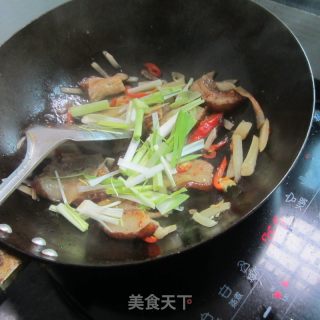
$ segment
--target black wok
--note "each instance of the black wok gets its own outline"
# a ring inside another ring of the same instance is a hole
[[[1,243],[30,256],[44,258],[30,241],[35,235],[47,239],[47,246],[56,250],[59,255],[55,261],[59,263],[86,266],[105,266],[131,264],[148,261],[153,256],[162,257],[181,252],[215,237],[238,223],[254,211],[273,191],[292,167],[303,146],[308,134],[313,113],[314,93],[312,76],[309,65],[304,53],[296,39],[282,23],[269,13],[250,1],[216,0],[189,1],[181,0],[170,1],[78,0],[67,4],[45,15],[22,30],[0,48],[0,175],[3,179],[18,165],[22,155],[16,153],[16,145],[25,127],[33,121],[38,121],[54,101],[66,99],[58,90],[59,85],[72,85],[84,76],[94,74],[89,64],[94,59],[109,69],[100,52],[105,49],[113,53],[129,74],[137,74],[145,60],[155,62],[169,75],[171,71],[179,71],[195,77],[214,69],[218,71],[220,78],[240,78],[241,85],[253,93],[263,106],[272,128],[270,143],[265,152],[260,156],[256,172],[253,176],[242,180],[239,192],[228,196],[233,203],[231,212],[224,215],[217,227],[208,229],[192,223],[188,214],[172,215],[171,222],[179,221],[178,232],[160,242],[158,246],[135,241],[119,241],[108,238],[94,223],[84,235],[63,219],[48,212],[48,201],[36,202],[16,191],[0,209],[0,223],[8,223],[14,229],[11,235],[1,234]],[[215,200],[211,193],[196,193],[190,207],[205,208]],[[252,110],[245,104],[234,113],[234,120],[253,119]],[[114,147],[108,144],[104,150]]]

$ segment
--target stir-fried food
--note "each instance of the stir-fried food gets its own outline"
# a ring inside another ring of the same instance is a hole
[[[84,233],[95,220],[110,237],[121,239],[139,238],[152,243],[177,230],[177,225],[161,226],[163,218],[175,214],[188,214],[185,209],[190,197],[190,189],[219,194],[223,199],[223,194],[238,185],[241,178],[254,174],[260,152],[264,151],[267,146],[270,124],[257,100],[246,90],[238,86],[236,80],[216,81],[212,71],[194,81],[177,72],[172,72],[172,82],[162,79],[163,72],[155,63],[146,62],[141,74],[148,80],[138,82],[140,78],[119,72],[111,76],[96,63],[92,63],[93,68],[103,77],[91,77],[81,80],[79,88],[63,88],[63,92],[73,94],[85,94],[88,99],[86,103],[71,106],[68,110],[68,119],[85,130],[95,130],[116,133],[124,131],[132,131],[132,138],[127,147],[119,158],[109,153],[107,159],[97,154],[86,155],[80,152],[60,152],[40,174],[34,177],[30,187],[39,195],[56,203],[50,206],[50,210],[59,213]],[[196,208],[190,210],[192,220],[206,227],[213,227],[218,223],[219,215],[229,210],[233,204],[222,200],[201,211]],[[256,126],[245,119],[236,124],[230,117],[230,111],[245,104],[246,98],[251,105],[256,119]],[[113,67],[120,69],[120,65],[109,52],[103,53]],[[243,142],[246,138],[252,140],[247,153],[243,147]]]

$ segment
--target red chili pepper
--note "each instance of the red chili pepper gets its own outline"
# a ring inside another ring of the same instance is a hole
[[[126,104],[130,101],[130,98],[127,96],[119,96],[121,97],[116,97],[112,99],[110,103],[111,107],[116,107],[121,105]]]
[[[222,112],[217,114],[214,114],[208,117],[200,122],[197,127],[191,134],[189,138],[189,142],[194,142],[201,139],[206,138],[212,130],[213,129],[219,125],[223,116]]]
[[[226,138],[222,140],[216,144],[211,145],[209,149],[207,154],[203,154],[203,157],[206,158],[210,159],[215,158],[216,154],[216,150],[217,151],[228,143],[228,139],[226,136]]]
[[[161,254],[161,250],[158,244],[149,244],[147,247],[148,257],[152,258],[155,257],[159,256]]]
[[[125,91],[124,94],[127,95],[128,95],[128,90],[132,87],[130,85],[126,85],[125,87]]]
[[[158,240],[159,239],[154,236],[149,236],[144,238],[143,237],[143,241],[144,241],[148,243],[156,243]]]
[[[69,124],[73,124],[74,122],[72,114],[69,112],[67,114],[66,123]]]
[[[148,72],[153,75],[159,78],[161,75],[161,71],[160,69],[156,64],[152,63],[144,63],[144,65]]]
[[[227,167],[228,162],[226,157],[224,157],[219,166],[217,169],[212,181],[213,185],[217,190],[222,191],[224,190],[222,185],[220,183],[220,179],[222,178]]]
[[[117,103],[117,98],[112,98],[112,99],[110,103],[111,108],[112,107],[116,107]]]
[[[148,92],[143,92],[131,93],[127,92],[127,97],[132,98],[141,98],[149,94]]]
[[[192,163],[190,162],[184,162],[186,163],[179,164],[176,169],[177,169],[178,174],[179,173],[183,173],[187,171],[192,167]]]
[[[213,151],[208,151],[208,152],[207,154],[203,154],[202,157],[207,159],[211,159],[215,158],[217,153],[215,152],[217,151],[211,150]]]

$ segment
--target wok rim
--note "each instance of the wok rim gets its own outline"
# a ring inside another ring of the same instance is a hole
[[[215,235],[214,235],[207,239],[201,240],[196,243],[186,246],[179,251],[175,251],[154,257],[146,258],[142,260],[107,261],[105,264],[64,262],[58,261],[53,258],[41,255],[36,255],[31,252],[23,250],[5,241],[5,238],[0,238],[0,242],[4,247],[22,257],[21,258],[27,257],[33,260],[57,267],[63,267],[93,269],[112,269],[124,267],[134,267],[156,262],[165,259],[169,259],[175,256],[178,256],[185,252],[189,252],[203,245],[213,241],[215,239],[228,233],[258,210],[270,197],[283,182],[293,169],[300,157],[305,147],[309,137],[313,122],[315,110],[315,103],[316,103],[314,78],[310,62],[304,49],[300,42],[292,30],[286,23],[267,8],[251,0],[249,2],[266,12],[274,18],[286,29],[296,42],[297,46],[297,50],[300,49],[307,65],[306,71],[306,75],[310,76],[309,80],[312,87],[312,95],[311,114],[306,133],[303,141],[292,161],[290,166],[287,171],[274,187],[263,199],[244,215],[232,222],[228,228]],[[31,22],[38,20],[46,14],[51,12],[70,3],[69,1],[56,7],[44,14],[38,17]],[[29,26],[29,24],[20,29],[1,45],[1,47],[19,32]]]

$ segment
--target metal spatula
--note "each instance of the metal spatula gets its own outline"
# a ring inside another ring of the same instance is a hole
[[[61,144],[69,140],[74,141],[95,141],[110,140],[130,138],[131,134],[128,132],[123,133],[119,132],[113,133],[84,130],[76,127],[60,128],[50,128],[39,126],[26,130],[27,146],[27,151],[24,159],[15,171],[11,173],[11,175],[4,179],[0,187],[0,206],[14,190],[19,187],[22,182],[26,179],[48,154]]]

